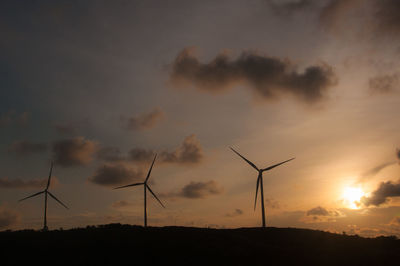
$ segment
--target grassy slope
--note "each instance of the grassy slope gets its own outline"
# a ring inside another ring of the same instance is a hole
[[[151,227],[146,229],[136,226],[113,224],[101,226],[61,231],[40,232],[34,231],[0,232],[0,239],[1,265],[19,265],[23,263],[45,265],[142,265],[146,263],[157,265],[167,264],[192,265],[277,265],[281,264],[300,265],[400,265],[400,240],[384,237],[372,239],[334,234],[325,232],[304,229],[284,228],[272,228],[210,229],[179,227]]]

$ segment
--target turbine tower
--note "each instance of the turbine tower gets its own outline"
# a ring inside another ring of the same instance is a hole
[[[154,197],[160,204],[164,209],[165,207],[155,194],[147,183],[150,177],[151,172],[155,161],[157,156],[157,153],[154,158],[148,173],[146,178],[144,182],[132,184],[114,188],[114,189],[118,189],[135,186],[143,185],[144,187],[144,227],[147,227],[147,205],[146,194],[147,188],[150,192]]]
[[[263,169],[260,169],[253,163],[240,154],[235,150],[231,147],[229,148],[249,164],[258,171],[258,175],[256,188],[255,201],[254,206],[254,210],[256,209],[257,195],[260,186],[261,194],[261,201],[262,223],[262,227],[266,227],[265,218],[264,198],[263,185],[263,172],[268,171],[276,167],[292,160],[296,158],[292,158],[288,160],[282,162],[268,167]]]
[[[45,189],[45,190],[39,192],[27,197],[20,200],[18,201],[20,202],[29,198],[30,198],[34,197],[43,193],[45,194],[44,216],[44,222],[43,231],[47,231],[48,230],[47,223],[47,198],[49,194],[51,197],[67,209],[68,209],[68,207],[53,195],[49,190],[50,182],[52,174],[53,165],[53,161],[51,164],[50,171],[46,188]]]

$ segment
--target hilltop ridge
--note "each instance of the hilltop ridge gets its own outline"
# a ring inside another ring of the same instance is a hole
[[[343,235],[307,229],[285,228],[257,228],[215,229],[171,226],[163,227],[146,227],[116,224],[107,225],[91,226],[66,230],[56,230],[45,232],[30,230],[0,232],[0,244],[4,265],[18,265],[23,263],[49,265],[159,265],[164,264],[187,265],[265,265],[269,264],[276,265],[389,265],[399,261],[400,257],[400,241],[393,237],[366,238],[355,236]]]

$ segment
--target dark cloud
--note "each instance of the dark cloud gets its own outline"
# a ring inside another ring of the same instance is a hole
[[[326,209],[320,206],[316,207],[307,211],[306,214],[308,216],[314,215],[319,216],[329,216],[330,214],[330,212]]]
[[[183,86],[192,85],[198,89],[210,92],[218,92],[229,89],[238,84],[243,84],[255,91],[257,95],[263,99],[275,99],[284,94],[290,94],[308,103],[312,103],[322,99],[329,87],[336,85],[336,78],[331,68],[327,65],[312,66],[308,67],[301,73],[296,71],[295,66],[288,60],[283,60],[273,57],[264,56],[250,52],[244,52],[235,60],[230,59],[226,54],[219,54],[210,63],[201,63],[194,54],[192,49],[187,48],[180,52],[173,63],[170,78],[171,83],[177,86]]]
[[[154,128],[157,124],[165,118],[165,113],[159,108],[155,108],[154,110],[148,113],[144,113],[137,116],[134,116],[129,118],[121,117],[121,121],[123,122],[123,128],[129,130],[142,130]]]
[[[308,10],[317,6],[315,0],[297,0],[291,1],[271,0],[267,0],[267,4],[276,15],[285,15],[283,16],[291,15],[297,12]]]
[[[181,198],[187,198],[194,199],[205,198],[209,196],[214,195],[220,194],[224,191],[223,187],[219,185],[216,181],[210,180],[211,181],[203,182],[193,182],[193,181],[183,187],[177,191],[170,192],[166,193],[160,193],[160,196],[172,199]]]
[[[393,74],[391,75],[383,75],[374,77],[370,79],[369,80],[369,89],[372,94],[387,94],[396,91],[396,90],[400,84],[400,82],[399,84],[400,79],[398,74]]]
[[[273,209],[280,209],[280,206],[279,202],[273,199],[266,198],[265,201],[266,206]]]
[[[139,162],[148,162],[152,160],[154,158],[155,152],[151,150],[148,150],[140,148],[134,148],[129,151],[128,158],[130,161]]]
[[[36,143],[26,140],[22,140],[20,141],[16,141],[12,144],[10,146],[8,149],[8,152],[13,153],[19,156],[23,156],[30,155],[34,153],[41,153],[46,151],[48,147],[47,148],[47,144],[43,143]]]
[[[34,179],[26,180],[18,179],[0,178],[0,188],[20,189],[31,188],[43,188],[46,186],[47,182],[47,178],[41,179]],[[57,180],[54,176],[51,180],[51,184],[55,184],[59,182]]]
[[[198,163],[202,160],[204,156],[202,147],[200,143],[194,134],[193,134],[186,137],[181,145],[174,150],[171,151],[165,150],[158,153],[158,161],[161,163],[192,164]],[[139,148],[133,148],[129,151],[127,155],[122,154],[118,148],[114,147],[103,147],[97,150],[96,157],[99,159],[108,162],[117,162],[117,161],[129,163],[130,162],[141,163],[139,164],[151,162],[156,154],[155,150]]]
[[[400,163],[400,149],[397,149],[396,152],[396,156]]]
[[[144,176],[142,171],[140,170],[130,168],[123,164],[104,164],[97,169],[93,176],[89,178],[89,181],[96,184],[104,186],[112,186],[123,185],[135,182],[136,181],[143,181]]]
[[[240,209],[234,209],[236,210],[231,213],[226,214],[227,217],[236,217],[242,215],[244,212]]]
[[[96,155],[97,159],[109,162],[114,162],[121,161],[125,160],[120,150],[116,147],[102,147],[101,149],[100,147],[96,153]]]
[[[302,217],[301,220],[306,223],[318,223],[331,222],[335,222],[338,217],[342,217],[344,216],[340,211],[336,210],[328,210],[320,206],[318,206],[312,209],[311,209],[306,212],[306,216]]]
[[[161,163],[167,163],[190,164],[199,163],[203,158],[204,156],[201,144],[194,134],[193,134],[186,137],[181,145],[172,151],[160,151],[158,159]],[[139,148],[134,148],[129,151],[128,156],[128,161],[139,162],[148,162],[152,161],[156,152],[152,150],[150,150]]]
[[[55,163],[65,167],[75,166],[86,165],[90,163],[94,154],[97,150],[97,143],[93,141],[84,139],[83,137],[74,137],[76,138],[65,139],[57,141],[53,143],[53,159]]]
[[[197,136],[193,134],[186,137],[183,142],[181,146],[174,151],[170,152],[167,151],[161,152],[160,157],[162,162],[169,163],[179,163],[183,164],[190,163],[188,164],[199,163],[203,159],[204,155],[202,150],[202,146],[196,137]]]
[[[207,196],[220,194],[223,192],[223,188],[219,186],[217,182],[216,182],[212,180],[211,181],[205,182],[191,182],[187,185],[182,188],[178,195],[187,198],[195,199],[200,198],[206,198]]]
[[[0,229],[6,229],[11,227],[15,225],[19,222],[20,218],[20,214],[12,210],[10,210],[4,207],[0,207]]]
[[[375,205],[373,206],[378,206],[387,202],[388,202],[390,197],[399,197],[400,195],[400,180],[396,183],[391,182],[393,181],[381,182],[377,190],[373,191],[369,197],[365,196],[361,198],[361,203],[362,203],[366,206]]]
[[[374,176],[387,167],[388,167],[394,164],[394,162],[389,162],[385,163],[378,165],[375,167],[371,169],[370,169],[364,173],[360,176],[358,182],[362,182],[365,181]]]

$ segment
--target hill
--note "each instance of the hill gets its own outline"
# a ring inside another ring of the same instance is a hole
[[[138,226],[115,224],[105,225],[66,230],[57,230],[45,232],[26,230],[12,232],[6,231],[0,233],[1,265],[153,265],[163,265],[167,264],[182,265],[397,265],[400,260],[400,241],[393,237],[364,238],[357,236],[350,236],[306,229],[284,228],[265,228],[213,229],[181,227],[153,227],[145,228]]]

